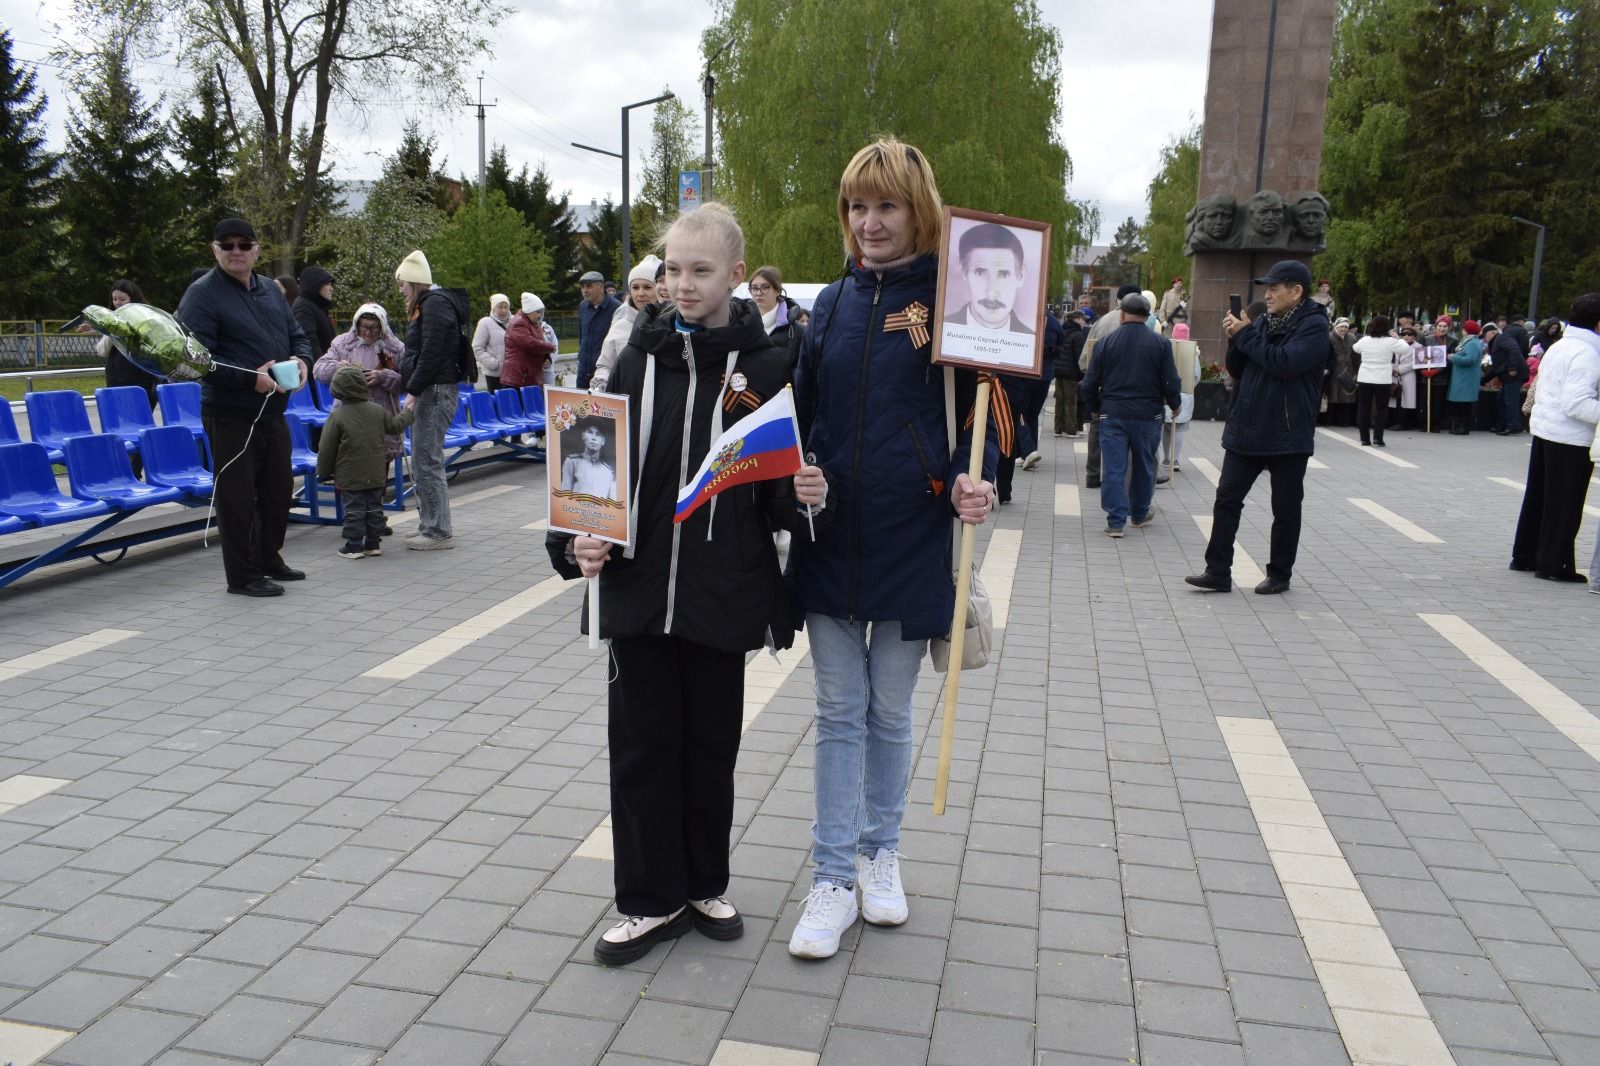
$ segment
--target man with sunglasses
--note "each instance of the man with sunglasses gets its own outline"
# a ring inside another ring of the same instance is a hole
[[[255,597],[282,596],[280,581],[304,580],[304,573],[289,567],[281,556],[293,486],[288,429],[284,417],[288,391],[272,374],[274,364],[291,363],[295,389],[306,385],[300,361],[312,362],[312,345],[293,316],[283,294],[272,279],[253,272],[261,251],[252,226],[245,219],[229,218],[217,223],[211,248],[216,265],[191,284],[179,304],[177,317],[213,355],[214,369],[202,379],[202,419],[213,457],[215,510],[228,592]]]

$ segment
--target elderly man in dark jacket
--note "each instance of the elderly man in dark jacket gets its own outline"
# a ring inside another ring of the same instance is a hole
[[[1499,435],[1512,435],[1522,432],[1521,414],[1522,390],[1529,378],[1527,355],[1530,349],[1530,343],[1525,330],[1520,324],[1512,323],[1496,335],[1490,344],[1491,374],[1500,381],[1503,407],[1503,426],[1493,432]]]
[[[282,596],[280,581],[303,580],[305,573],[288,567],[281,556],[293,487],[289,433],[284,417],[287,390],[273,373],[275,364],[310,360],[311,344],[294,318],[278,286],[252,270],[261,252],[250,223],[237,218],[218,222],[211,247],[217,265],[193,282],[180,300],[176,317],[211,352],[215,366],[202,380],[202,418],[212,455],[215,481],[214,503],[228,592],[256,597]],[[284,375],[297,388],[309,380],[298,362],[294,373]]]
[[[1310,271],[1297,260],[1278,261],[1256,284],[1266,286],[1267,314],[1248,324],[1228,314],[1223,325],[1231,339],[1226,358],[1228,370],[1237,383],[1222,439],[1225,460],[1217,490],[1205,572],[1185,578],[1188,583],[1208,591],[1230,590],[1233,547],[1246,495],[1263,470],[1271,477],[1273,523],[1266,577],[1254,590],[1259,594],[1277,594],[1289,589],[1300,534],[1304,476],[1313,447],[1323,374],[1329,357],[1327,312],[1309,297],[1312,281]]]

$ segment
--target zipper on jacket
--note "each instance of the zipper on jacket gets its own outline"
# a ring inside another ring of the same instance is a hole
[[[860,479],[862,448],[867,411],[869,369],[876,314],[881,298],[883,279],[881,273],[877,278],[867,326],[865,342],[861,362],[854,455],[852,471],[852,558],[850,588],[847,606],[847,620],[853,621],[858,604],[862,547],[861,524],[861,501],[862,493]]]
[[[683,354],[688,366],[689,380],[685,409],[678,484],[681,488],[687,481],[691,431],[693,423],[697,384],[696,366],[692,346],[692,334],[684,333],[683,338]],[[683,523],[673,523],[664,627],[664,635],[671,636],[675,610],[675,599],[680,547]]]

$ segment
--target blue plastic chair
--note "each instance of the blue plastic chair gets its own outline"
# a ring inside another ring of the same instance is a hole
[[[311,450],[308,424],[309,420],[301,413],[291,408],[284,416],[289,430],[291,445],[291,468],[294,474],[315,474],[317,462],[317,454]]]
[[[96,432],[91,425],[83,397],[79,392],[67,390],[28,392],[24,398],[33,441],[62,455],[66,440],[76,436],[92,435]],[[53,461],[62,461],[53,456]]]
[[[198,437],[205,437],[201,413],[202,386],[195,382],[158,383],[157,388],[158,403],[164,426],[184,426]]]
[[[70,437],[65,446],[67,472],[73,496],[79,499],[104,501],[119,510],[129,511],[176,500],[182,495],[178,489],[143,483],[134,476],[126,447],[120,438],[110,433]]]
[[[112,509],[107,503],[72,498],[59,492],[48,453],[44,446],[34,442],[0,446],[0,513],[41,525],[49,525],[108,514]]]
[[[458,390],[462,396],[464,401],[476,391],[475,382],[462,381],[458,383]]]
[[[316,391],[317,402],[323,411],[331,413],[334,407],[335,400],[331,392],[331,387],[330,383],[314,379],[313,384]]]
[[[524,414],[534,425],[534,432],[541,433],[546,430],[546,402],[544,389],[540,386],[522,386],[520,390]]]
[[[519,391],[514,388],[505,388],[497,391],[494,396],[498,416],[501,421],[519,428],[522,432],[529,433],[536,431],[533,422],[524,413]]]
[[[495,398],[488,393],[474,391],[469,398],[470,413],[473,427],[478,431],[494,433],[492,439],[497,439],[519,435],[526,431],[522,426],[508,423],[499,418]]]
[[[20,432],[15,420],[9,401],[0,400],[0,445],[23,443]]]
[[[95,389],[96,404],[103,433],[117,436],[127,444],[137,449],[141,433],[146,429],[157,426],[144,388],[126,386]]]
[[[288,394],[287,411],[296,414],[308,424],[320,427],[326,424],[328,417],[327,412],[321,410],[315,405],[310,389],[300,388]]]
[[[141,433],[140,450],[144,464],[146,481],[151,484],[179,489],[185,495],[203,499],[211,496],[214,489],[213,476],[199,463],[195,436],[184,426],[150,427]]]
[[[31,523],[9,515],[0,515],[0,535],[20,531],[31,527]]]
[[[475,426],[468,421],[469,402],[465,393],[458,396],[458,403],[450,424],[447,428],[445,443],[447,447],[465,446],[451,441],[463,441],[470,444],[498,440],[499,434],[492,430]]]

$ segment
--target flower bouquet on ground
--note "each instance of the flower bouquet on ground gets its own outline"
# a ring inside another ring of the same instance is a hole
[[[83,318],[99,332],[107,336],[121,353],[138,367],[158,377],[173,381],[197,381],[214,367],[210,352],[168,312],[145,303],[128,303],[114,310],[98,305],[89,305],[82,310]]]

